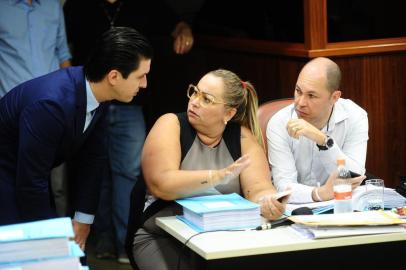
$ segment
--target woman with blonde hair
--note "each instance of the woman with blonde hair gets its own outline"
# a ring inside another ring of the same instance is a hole
[[[242,80],[233,72],[220,69],[205,74],[196,86],[190,84],[187,93],[189,100],[187,112],[178,114],[167,114],[158,119],[147,137],[142,154],[142,169],[149,196],[145,207],[143,224],[136,232],[133,239],[132,256],[139,269],[176,269],[179,257],[182,262],[182,269],[192,269],[191,260],[185,256],[180,257],[181,243],[158,228],[155,224],[155,217],[176,215],[182,212],[178,205],[169,202],[181,198],[214,194],[239,193],[249,200],[260,204],[263,217],[270,220],[276,220],[283,214],[287,197],[281,203],[272,196],[276,191],[272,184],[268,163],[262,146],[263,142],[256,115],[258,104],[256,92],[251,83]]]

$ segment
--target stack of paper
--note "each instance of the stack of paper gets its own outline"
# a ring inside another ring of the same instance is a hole
[[[260,206],[245,199],[236,193],[224,195],[216,195],[195,197],[184,199],[176,200],[176,202],[183,206],[183,216],[177,217],[198,231],[230,230],[237,229],[254,228],[261,225]]]
[[[285,214],[290,216],[292,211],[298,208],[302,207],[306,207],[311,208],[314,214],[317,214],[323,213],[331,210],[334,208],[334,200],[330,200],[328,201],[316,202],[301,204],[287,204]],[[404,206],[406,205],[406,198],[401,195],[395,190],[391,188],[384,188],[384,205],[385,209],[389,209]],[[367,198],[371,191],[367,191],[365,185],[356,188],[353,192],[352,196],[353,210],[360,211],[364,211],[366,207]]]
[[[401,195],[393,189],[389,188],[384,188],[384,207],[387,209],[404,206],[406,205],[406,198]],[[365,184],[364,186],[360,186],[353,190],[353,209],[358,211],[362,211],[366,208],[367,202],[367,198],[370,193],[374,191],[370,190],[368,191],[367,192]]]
[[[406,232],[406,228],[400,225],[376,226],[352,226],[354,227],[346,226],[315,226],[317,227],[303,225],[299,224],[293,224],[289,227],[292,229],[303,237],[310,239],[317,239],[337,237],[350,236],[364,235],[373,234],[381,234],[401,232]]]
[[[79,257],[84,256],[78,245],[68,239],[74,235],[70,218],[58,218],[54,219],[3,226],[0,226],[0,269],[43,270],[51,269],[66,270],[81,270],[85,269],[80,264]]]
[[[306,238],[321,238],[345,236],[371,234],[389,233],[400,232],[406,232],[405,228],[406,220],[401,219],[395,214],[388,211],[367,211],[363,212],[358,212],[335,214],[313,215],[300,215],[288,217],[290,220],[296,223],[291,226],[291,228]]]
[[[311,215],[298,215],[289,217],[290,220],[296,223],[301,224],[312,226],[352,226],[375,225],[382,225],[405,224],[406,220],[399,218],[399,216],[389,211],[366,211],[364,212],[354,212],[335,214]]]

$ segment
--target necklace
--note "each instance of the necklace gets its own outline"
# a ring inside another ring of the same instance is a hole
[[[329,124],[334,108],[334,104],[333,106],[330,113],[329,117],[327,121],[327,125],[326,132],[330,131],[329,130]]]
[[[116,7],[115,11],[110,13],[107,6],[109,4],[105,3],[102,3],[102,7],[105,14],[109,22],[110,26],[110,28],[114,27],[115,20],[116,20],[121,8],[123,4],[124,3],[120,1],[119,5]]]

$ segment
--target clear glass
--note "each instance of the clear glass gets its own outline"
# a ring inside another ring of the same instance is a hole
[[[191,84],[190,84],[187,90],[187,96],[190,100],[191,99],[199,98],[200,101],[200,105],[203,107],[207,107],[214,104],[223,104],[227,105],[227,104],[221,101],[217,101],[215,96],[212,95],[204,92],[200,90],[195,86]]]
[[[365,210],[383,210],[384,208],[384,180],[382,179],[369,179],[365,181],[365,183],[367,194],[366,205]]]

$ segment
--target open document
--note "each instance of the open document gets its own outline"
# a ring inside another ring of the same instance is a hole
[[[381,234],[402,232],[406,232],[406,227],[403,225],[396,225],[374,226],[316,226],[318,227],[304,225],[300,224],[293,224],[289,227],[301,236],[305,238],[312,239],[319,239],[336,237],[353,236],[362,235],[377,234]]]
[[[389,211],[367,211],[363,212],[355,212],[335,214],[311,215],[300,215],[292,216],[288,218],[295,223],[300,224],[311,226],[352,226],[375,225],[386,225],[405,224],[406,220],[399,218],[399,216]]]
[[[314,215],[300,215],[288,217],[291,221],[296,222],[290,228],[305,238],[316,239],[335,237],[375,234],[391,233],[402,232],[406,232],[406,220],[398,218],[399,216],[389,211],[367,211],[363,212],[358,212],[334,214]]]

